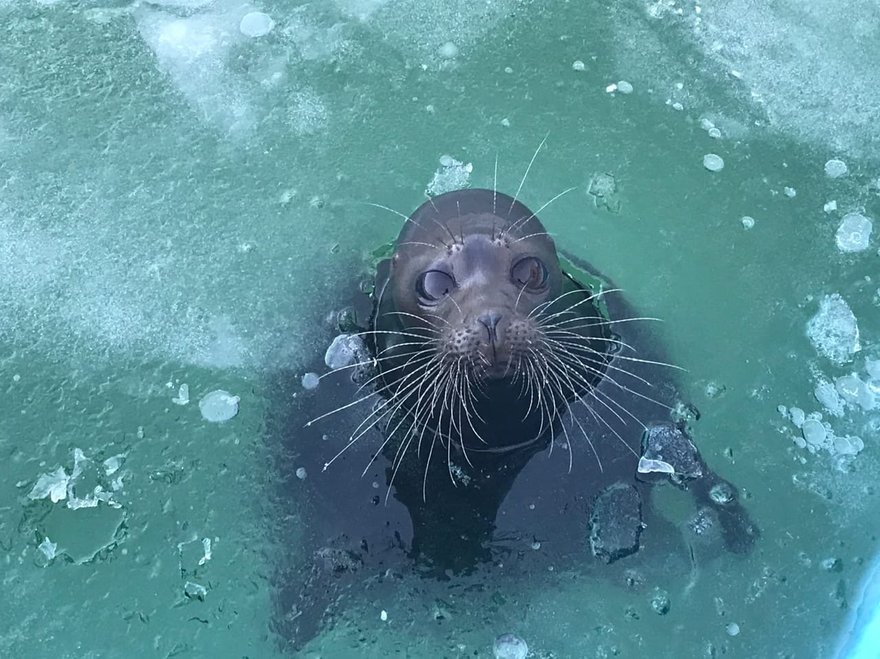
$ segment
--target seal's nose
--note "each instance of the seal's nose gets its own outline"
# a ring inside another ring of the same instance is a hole
[[[478,321],[486,327],[490,342],[495,343],[497,337],[496,332],[496,328],[502,316],[498,311],[489,311],[478,316]]]

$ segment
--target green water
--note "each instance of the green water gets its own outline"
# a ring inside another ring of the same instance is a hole
[[[854,458],[797,447],[800,431],[777,411],[778,404],[822,411],[812,392],[818,381],[864,371],[865,357],[878,358],[877,234],[866,251],[844,255],[835,245],[836,226],[847,211],[880,218],[876,87],[877,53],[861,46],[877,36],[875,4],[851,2],[853,21],[836,22],[826,51],[810,25],[838,10],[821,2],[811,15],[767,14],[771,25],[793,21],[776,53],[744,26],[737,42],[733,8],[753,9],[744,3],[624,3],[609,11],[602,3],[347,1],[307,4],[261,3],[276,23],[268,35],[250,38],[239,32],[243,4],[182,1],[152,3],[0,2],[0,566],[0,655],[13,657],[276,656],[281,645],[272,628],[275,572],[301,550],[301,506],[276,497],[278,438],[266,431],[272,372],[313,363],[331,337],[322,320],[353,289],[369,251],[396,235],[401,219],[362,202],[373,202],[407,213],[420,203],[445,154],[472,166],[469,185],[490,187],[497,164],[499,190],[515,192],[538,144],[547,136],[520,195],[534,209],[572,185],[577,187],[540,213],[558,243],[612,277],[644,315],[660,317],[671,357],[687,371],[682,384],[703,413],[696,434],[706,460],[741,489],[763,534],[751,555],[673,555],[667,565],[643,565],[638,555],[607,568],[596,563],[487,582],[481,590],[417,579],[369,587],[336,628],[311,641],[304,657],[490,657],[493,637],[510,630],[527,639],[534,657],[831,657],[865,566],[878,549],[876,475],[880,462],[877,413],[848,408],[840,419],[824,413],[837,435],[860,435],[866,448]],[[824,295],[840,293],[859,320],[861,351],[837,366],[819,353],[804,331]],[[112,499],[82,510],[28,496],[41,474],[74,468],[75,448],[87,458],[77,498],[98,483]],[[202,419],[197,401],[216,388],[241,397],[238,416],[222,425]],[[603,207],[587,191],[592,177],[613,174],[617,196]],[[686,499],[664,490],[656,504],[675,522],[691,514]],[[829,179],[823,165],[834,156],[847,162],[848,175]],[[670,612],[659,616],[650,605],[657,589],[669,594]],[[702,167],[708,152],[725,159],[718,173]],[[632,94],[605,91],[622,78],[632,84]],[[628,568],[646,575],[644,583],[627,586]],[[46,537],[58,546],[52,559],[39,547]],[[185,382],[190,403],[172,402]],[[102,461],[122,455],[116,471]],[[722,131],[711,138],[704,117]]]

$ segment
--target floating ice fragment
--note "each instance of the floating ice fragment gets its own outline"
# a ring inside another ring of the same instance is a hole
[[[835,452],[840,455],[856,455],[864,449],[864,444],[860,437],[850,436],[839,437],[835,436],[833,439],[833,447]]]
[[[348,334],[342,334],[335,337],[325,353],[324,361],[328,368],[335,370],[357,363],[368,355],[368,351],[363,341],[359,336]]]
[[[638,473],[662,473],[675,474],[675,468],[667,462],[661,460],[649,459],[644,457],[640,457],[637,468]]]
[[[606,93],[613,93],[618,90],[617,89],[617,85],[614,83],[610,83],[605,89]]]
[[[849,213],[843,217],[836,234],[836,242],[840,251],[845,252],[857,252],[865,250],[869,247],[870,237],[872,230],[872,223],[870,219],[858,213]]]
[[[808,444],[816,448],[820,447],[825,441],[827,434],[825,426],[818,420],[814,418],[809,418],[805,420],[801,429],[804,438]]]
[[[63,467],[59,467],[55,472],[42,474],[38,477],[37,481],[28,495],[31,500],[37,500],[49,497],[53,504],[67,498],[67,487],[70,479]]]
[[[572,69],[576,71],[584,71],[586,67],[585,66],[584,62],[580,60],[575,60],[572,64]]]
[[[873,380],[880,381],[880,359],[866,359],[865,364],[865,370],[869,376],[870,379]]]
[[[274,20],[268,15],[262,12],[255,11],[245,14],[242,18],[239,27],[242,34],[252,38],[264,36],[273,30],[275,24]]]
[[[625,80],[621,80],[617,82],[617,89],[620,93],[625,94],[631,94],[633,91],[633,85]]]
[[[786,196],[790,198],[794,198],[797,194],[796,189],[795,188],[786,186],[783,191]]]
[[[703,164],[706,169],[713,172],[717,172],[722,170],[724,166],[724,162],[722,158],[716,154],[710,153],[703,156]]]
[[[840,295],[835,293],[824,297],[820,302],[820,307],[817,313],[807,324],[807,335],[816,350],[822,355],[837,364],[842,364],[851,360],[855,352],[861,350],[857,321],[850,307]]]
[[[199,559],[198,563],[199,567],[205,564],[212,559],[212,544],[211,539],[206,537],[202,539],[203,552],[203,556]]]
[[[844,404],[837,390],[834,385],[826,380],[820,380],[817,384],[814,390],[814,395],[819,403],[831,414],[838,417],[843,416],[844,412]]]
[[[720,129],[713,127],[714,128],[710,128],[707,132],[708,136],[714,139],[718,139],[722,137],[722,133]]]
[[[838,178],[846,175],[848,171],[848,167],[842,160],[836,159],[830,159],[825,163],[824,170],[826,175],[831,178]]]
[[[298,467],[295,473],[298,479],[303,480],[307,479],[307,472],[305,468],[303,467]]]
[[[755,223],[755,219],[750,216],[744,216],[741,218],[741,222],[744,228],[748,230],[754,227]]]
[[[308,390],[312,390],[318,387],[320,379],[319,374],[312,372],[306,372],[302,377],[301,382],[303,387]]]
[[[45,537],[42,542],[38,545],[37,549],[41,551],[46,558],[46,559],[51,561],[56,556],[57,548],[57,543],[53,543],[48,537]]]
[[[172,398],[172,402],[179,405],[185,405],[190,402],[189,393],[189,389],[188,385],[184,383],[180,385],[177,396]]]
[[[865,411],[874,409],[876,402],[875,395],[864,381],[854,374],[841,377],[835,380],[835,387],[841,398],[849,404],[853,405],[857,405]]]
[[[222,422],[231,419],[237,415],[239,408],[240,396],[234,396],[228,392],[223,390],[215,390],[205,395],[199,402],[199,408],[204,419],[211,422]]]
[[[805,412],[800,408],[796,407],[792,407],[789,411],[789,415],[792,422],[796,427],[801,428],[803,425],[806,418]]]
[[[473,166],[470,162],[466,164],[455,159],[445,154],[440,160],[441,168],[436,171],[432,179],[427,186],[425,192],[429,196],[435,196],[443,193],[468,187],[470,174],[473,170]]]
[[[528,646],[522,638],[510,633],[498,636],[493,643],[493,653],[494,659],[525,659],[528,653]]]
[[[836,200],[830,200],[824,204],[823,208],[824,212],[829,213],[837,210],[837,204]]]
[[[184,593],[188,599],[197,599],[203,602],[207,594],[207,589],[203,586],[197,583],[190,581],[186,581],[184,587]]]
[[[125,454],[118,454],[106,459],[102,463],[105,471],[105,475],[109,476],[115,473],[122,465],[125,459]]]
[[[438,48],[438,53],[442,58],[449,59],[453,59],[458,56],[459,52],[458,46],[454,43],[450,41],[445,43]]]
[[[725,628],[728,635],[732,637],[737,636],[740,632],[740,628],[738,624],[734,622],[730,622]]]

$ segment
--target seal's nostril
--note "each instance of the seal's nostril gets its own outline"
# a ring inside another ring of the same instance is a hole
[[[496,327],[502,316],[498,311],[489,311],[478,316],[477,320],[486,327],[489,340],[494,344],[497,338],[496,331]]]
[[[492,334],[501,318],[501,314],[496,311],[492,311],[482,314],[478,318],[479,322],[483,324]]]

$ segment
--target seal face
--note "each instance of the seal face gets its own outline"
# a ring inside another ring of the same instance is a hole
[[[374,348],[390,415],[397,417],[405,442],[418,438],[419,445],[452,442],[470,463],[466,452],[517,447],[545,436],[572,400],[580,397],[602,378],[617,343],[599,306],[599,293],[581,287],[563,274],[554,242],[534,213],[515,199],[492,190],[474,189],[447,193],[422,204],[404,224],[388,267],[380,269],[376,287],[377,299],[373,321]],[[511,432],[510,424],[497,422],[498,413],[518,420],[517,432]]]

